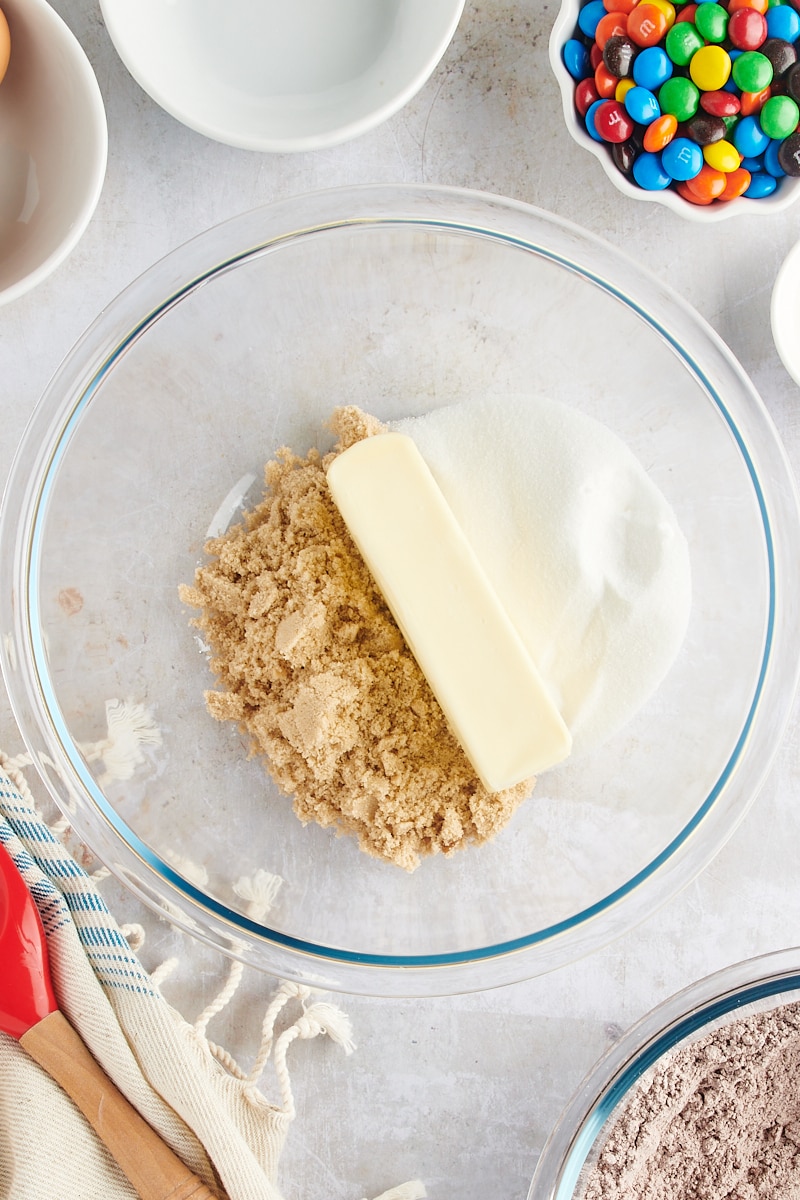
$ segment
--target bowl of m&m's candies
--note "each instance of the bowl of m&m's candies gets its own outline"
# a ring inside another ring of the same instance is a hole
[[[800,0],[708,0],[676,6],[669,0],[564,0],[550,37],[550,59],[560,86],[566,125],[576,141],[596,155],[611,181],[628,197],[659,202],[688,218],[703,220],[781,209],[800,196]]]

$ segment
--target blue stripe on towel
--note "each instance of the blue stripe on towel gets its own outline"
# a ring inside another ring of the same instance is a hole
[[[0,770],[0,841],[6,847],[27,884],[39,910],[46,936],[50,937],[72,922],[100,983],[107,989],[120,989],[153,997],[157,994],[88,875],[20,794],[11,781]]]

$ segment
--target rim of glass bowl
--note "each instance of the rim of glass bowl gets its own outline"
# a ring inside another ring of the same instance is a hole
[[[599,1137],[641,1076],[662,1057],[685,1039],[693,1037],[705,1027],[735,1011],[791,992],[793,1001],[800,999],[800,947],[793,947],[744,960],[720,970],[684,988],[656,1006],[625,1032],[621,1039],[602,1056],[586,1076],[560,1116],[541,1153],[526,1200],[573,1200],[580,1173]]]
[[[647,190],[634,183],[614,165],[608,142],[600,142],[591,137],[577,111],[574,98],[575,81],[566,69],[562,55],[565,41],[574,36],[582,0],[563,0],[552,27],[548,47],[550,66],[559,86],[565,126],[574,141],[597,159],[609,180],[620,193],[635,201],[653,203],[666,207],[682,218],[698,223],[713,223],[741,216],[772,215],[795,203],[800,195],[800,179],[784,176],[774,192],[760,199],[744,196],[722,203],[696,205],[684,200],[670,187],[659,190]]]
[[[0,592],[0,660],[15,717],[38,772],[80,836],[131,891],[173,923],[232,955],[270,971],[315,986],[375,995],[436,995],[481,989],[530,978],[582,956],[624,932],[665,902],[707,865],[747,811],[764,780],[788,718],[800,668],[793,653],[775,653],[800,638],[800,564],[798,502],[790,466],[765,407],[729,348],[693,309],[642,267],[605,241],[559,217],[523,203],[477,191],[421,185],[368,185],[317,192],[270,204],[216,226],[174,250],[134,281],[101,313],[62,363],[33,413],[14,460],[0,519],[0,560],[12,567],[10,581]],[[42,517],[53,472],[89,399],[124,350],[182,298],[216,275],[269,248],[332,229],[379,222],[447,231],[496,240],[561,265],[628,306],[669,345],[719,408],[746,463],[762,518],[769,573],[768,626],[756,690],[733,753],[701,807],[668,846],[624,884],[585,909],[556,924],[506,942],[433,955],[368,954],[305,941],[248,918],[202,892],[144,844],[109,805],[72,744],[48,680],[38,609],[37,587]],[[702,823],[705,832],[702,846],[693,835]],[[157,898],[138,879],[142,869]]]

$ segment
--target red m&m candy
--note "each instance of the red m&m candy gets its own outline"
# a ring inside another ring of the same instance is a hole
[[[634,123],[625,108],[617,100],[607,100],[596,110],[594,119],[596,130],[606,142],[625,142],[634,133]]]
[[[758,50],[766,40],[767,34],[767,24],[763,15],[755,9],[750,7],[743,7],[736,10],[729,16],[728,25],[728,37],[733,47],[744,50]]]
[[[740,111],[741,103],[739,97],[729,91],[723,90],[701,92],[699,99],[699,105],[707,113],[718,117],[734,116]]]

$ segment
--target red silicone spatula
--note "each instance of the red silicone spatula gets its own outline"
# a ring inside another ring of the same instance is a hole
[[[45,935],[37,907],[6,848],[0,843],[0,1029],[19,1041],[28,1054],[60,1085],[86,1117],[142,1200],[215,1200],[212,1192],[175,1154],[127,1100],[106,1075],[57,1006],[50,975]]]

